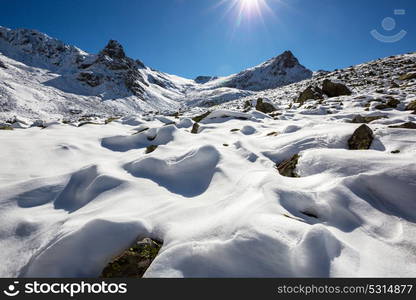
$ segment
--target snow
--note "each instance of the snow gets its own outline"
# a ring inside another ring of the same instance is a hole
[[[0,37],[0,59],[8,68],[0,68],[0,124],[10,125],[14,130],[0,130],[0,277],[97,277],[110,260],[138,239],[148,237],[163,241],[163,246],[144,277],[416,277],[416,136],[413,129],[389,128],[407,122],[416,122],[416,115],[403,109],[416,98],[416,79],[400,82],[399,75],[408,72],[416,63],[416,54],[408,54],[367,63],[340,71],[315,73],[312,78],[281,87],[260,91],[214,86],[225,79],[219,78],[200,85],[193,81],[143,67],[139,70],[148,84],[145,101],[122,94],[118,84],[111,87],[115,100],[95,93],[94,89],[79,90],[73,81],[70,60],[64,59],[61,68],[50,67],[50,61],[36,56],[30,61],[22,50],[45,49],[33,42],[34,47],[5,44]],[[325,78],[344,81],[353,91],[353,95],[307,101],[303,106],[293,100],[310,84],[321,84]],[[357,115],[386,117],[367,124],[374,131],[374,140],[369,150],[348,150],[348,139],[360,125],[350,122]],[[296,154],[300,155],[296,170],[298,178],[281,177],[275,166]],[[276,114],[266,114],[244,106],[247,102],[254,103],[259,97],[276,106]],[[397,107],[380,110],[374,106],[392,96],[401,102]],[[196,134],[191,133],[193,118],[209,111]],[[65,50],[94,60],[95,56],[64,45]],[[60,45],[57,41],[38,33],[53,49]],[[155,151],[145,154],[148,146],[157,146]],[[50,85],[58,77],[60,81],[64,86]],[[262,64],[267,69],[275,60]],[[21,33],[17,41],[23,41],[26,35]],[[364,75],[373,70],[376,76]]]
[[[146,277],[195,277],[364,276],[413,276],[416,265],[415,246],[415,216],[416,166],[414,159],[416,140],[411,130],[388,128],[384,125],[371,125],[384,148],[361,151],[347,150],[347,139],[358,125],[334,121],[323,123],[320,116],[310,116],[299,121],[257,118],[255,113],[246,113],[247,120],[240,120],[241,113],[234,112],[233,116],[206,123],[200,134],[191,134],[188,127],[163,124],[157,117],[147,121],[137,116],[135,125],[122,124],[127,120],[114,121],[106,125],[87,125],[80,127],[61,124],[45,128],[18,129],[0,132],[0,158],[2,162],[0,173],[1,255],[4,262],[0,271],[1,276],[43,276],[74,277],[97,276],[108,261],[138,237],[148,235],[165,241],[162,250],[147,272]],[[299,151],[301,156],[297,169],[300,178],[282,177],[274,167],[274,163],[288,158]],[[150,144],[160,145],[155,152],[146,155],[143,148]],[[134,135],[138,122],[151,129]],[[221,116],[228,111],[212,111],[211,116]],[[391,154],[390,149],[401,148],[401,154]],[[273,130],[283,133],[268,136]],[[153,142],[146,138],[155,135]],[[234,127],[242,130],[233,133]]]

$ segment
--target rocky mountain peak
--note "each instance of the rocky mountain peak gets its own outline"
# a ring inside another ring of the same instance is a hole
[[[126,58],[126,54],[125,54],[123,46],[117,41],[115,40],[110,40],[103,50],[99,53],[102,55],[105,55],[113,59],[121,59]]]
[[[287,50],[280,55],[278,56],[274,59],[276,62],[280,62],[282,67],[285,68],[292,68],[297,65],[299,64],[299,62],[297,58],[295,57],[291,51]]]

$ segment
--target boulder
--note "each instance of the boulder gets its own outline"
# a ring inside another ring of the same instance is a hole
[[[324,93],[330,97],[335,97],[347,95],[351,95],[352,93],[350,89],[345,85],[341,83],[331,81],[327,79],[323,81],[323,87],[322,89],[323,93]]]
[[[148,154],[154,152],[158,147],[158,145],[151,145],[147,147],[145,153]]]
[[[280,163],[276,165],[277,169],[282,176],[291,177],[299,177],[297,173],[295,171],[298,161],[300,157],[298,154],[293,155],[291,158]]]
[[[191,131],[192,134],[198,134],[200,127],[200,125],[198,123],[194,123]]]
[[[295,102],[299,103],[302,105],[308,100],[312,99],[315,100],[319,100],[323,99],[323,93],[321,89],[317,87],[310,86],[307,88],[302,92],[301,92],[299,96]]]
[[[389,128],[395,128],[412,129],[416,129],[416,123],[410,122],[405,123],[400,125],[397,125],[389,126]]]
[[[106,266],[101,275],[101,278],[141,278],[149,267],[158,254],[159,251],[162,245],[162,242],[156,241],[149,238],[146,238],[137,242],[128,249],[123,252],[123,253],[115,258]]]
[[[399,80],[403,80],[401,81],[407,80],[416,79],[416,72],[409,72],[411,73],[404,74],[399,77]]]
[[[386,116],[366,116],[356,115],[351,122],[352,123],[369,123],[371,122],[379,119],[386,118]]]
[[[350,150],[368,150],[371,146],[373,139],[374,139],[373,132],[367,125],[363,124],[357,129],[355,131],[348,141],[348,145]]]
[[[265,113],[271,113],[275,111],[276,111],[276,109],[272,104],[265,102],[264,102],[262,98],[259,98],[257,101],[256,106],[256,110]]]
[[[405,110],[414,110],[415,112],[416,108],[416,100],[411,101],[406,107]]]

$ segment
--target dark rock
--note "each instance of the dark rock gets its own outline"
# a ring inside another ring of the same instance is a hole
[[[411,72],[400,76],[399,79],[403,81],[406,80],[416,79],[416,72]]]
[[[151,145],[147,147],[145,153],[148,154],[154,152],[158,147],[158,145]]]
[[[385,109],[393,108],[397,108],[397,107],[400,103],[400,101],[392,97],[388,97],[388,101],[386,103],[380,104],[376,106],[375,107],[375,108],[380,110]]]
[[[105,55],[111,58],[116,59],[122,59],[126,57],[124,50],[121,44],[118,42],[114,40],[110,40],[106,46],[100,53],[101,55]]]
[[[128,249],[114,259],[106,266],[101,275],[101,278],[142,278],[146,271],[158,254],[162,246],[161,242],[153,240],[149,238],[146,238],[141,241],[137,242]]]
[[[276,166],[279,172],[282,176],[291,177],[300,177],[296,174],[295,170],[300,156],[297,154],[291,158],[282,162]]]
[[[194,123],[191,131],[192,134],[198,134],[200,127],[200,125],[198,123]]]
[[[44,121],[42,120],[35,120],[31,125],[30,127],[35,127],[46,128],[46,125]]]
[[[400,150],[395,150],[390,152],[393,154],[399,154],[400,152]]]
[[[346,95],[351,95],[352,93],[350,89],[345,85],[341,83],[336,83],[326,79],[323,83],[323,87],[322,89],[323,93],[324,93],[330,97],[336,97]]]
[[[92,87],[94,87],[99,86],[102,82],[102,78],[100,75],[92,73],[93,72],[80,72],[77,78],[78,80],[86,83]]]
[[[416,123],[410,122],[405,123],[400,125],[389,126],[389,128],[394,128],[411,129],[416,129]]]
[[[276,109],[272,104],[265,102],[263,102],[263,99],[259,98],[257,101],[256,106],[256,110],[257,110],[264,113],[271,113],[275,111],[276,111]]]
[[[209,111],[201,115],[193,117],[192,120],[196,122],[196,123],[200,122],[205,118],[212,112]]]
[[[0,68],[7,69],[9,68],[5,65],[5,63],[0,60]]]
[[[367,125],[363,124],[356,130],[348,141],[348,145],[350,150],[368,150],[370,147],[374,138],[373,133],[373,131]]]
[[[13,127],[8,124],[6,124],[0,123],[0,130],[13,130]]]
[[[408,104],[405,109],[406,110],[416,110],[416,100],[414,100]]]
[[[323,99],[323,93],[321,89],[317,87],[310,86],[307,88],[302,92],[301,92],[299,96],[295,102],[299,103],[302,105],[308,100],[312,99],[315,100],[319,100]]]
[[[386,118],[386,116],[366,116],[356,115],[351,122],[352,123],[369,123],[371,122],[379,119]]]
[[[218,79],[218,77],[212,76],[199,76],[194,79],[195,82],[200,84],[204,84],[208,82],[213,80]]]
[[[236,132],[240,131],[240,129],[231,129],[230,132]]]

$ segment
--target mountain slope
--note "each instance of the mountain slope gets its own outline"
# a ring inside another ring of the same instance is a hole
[[[312,72],[300,64],[297,58],[290,51],[286,51],[278,56],[269,60],[264,63],[227,78],[223,81],[222,86],[236,88],[246,90],[258,91],[276,88],[296,82],[311,78],[312,76]]]

